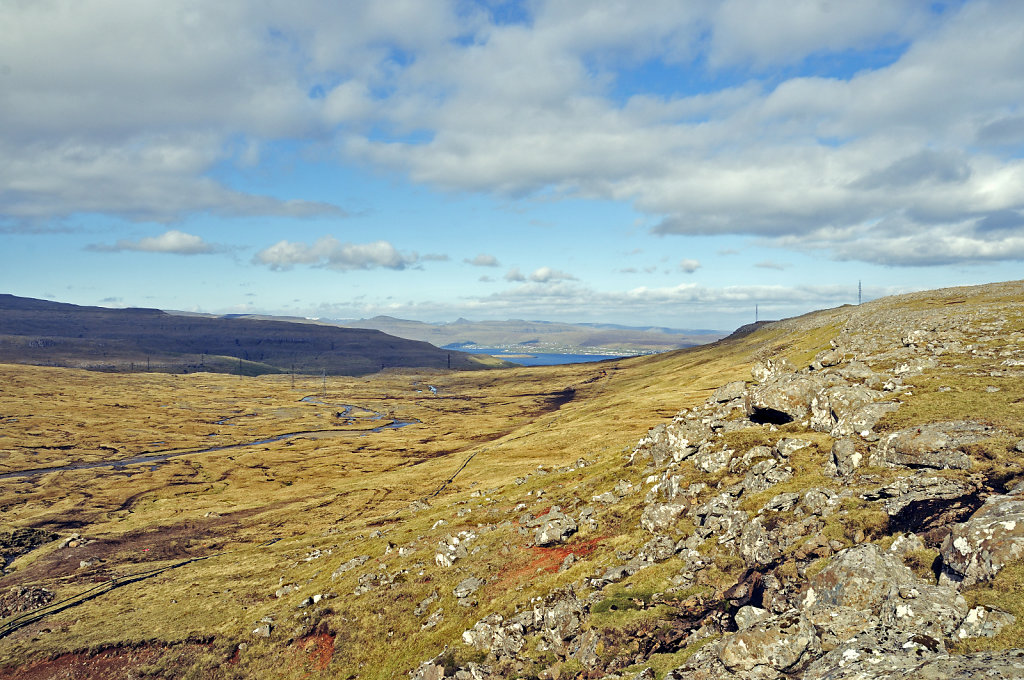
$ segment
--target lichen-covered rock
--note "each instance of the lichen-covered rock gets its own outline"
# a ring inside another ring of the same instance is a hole
[[[861,385],[836,385],[820,392],[813,397],[810,404],[811,415],[810,424],[811,428],[820,432],[831,432],[839,422],[852,416],[857,410],[882,398],[883,393]]]
[[[641,526],[647,531],[654,534],[659,534],[672,531],[681,516],[683,516],[690,507],[690,503],[677,501],[668,503],[653,503],[645,506],[641,517]]]
[[[812,611],[843,606],[877,613],[889,593],[890,586],[915,586],[921,582],[896,556],[885,554],[876,544],[863,544],[839,552],[823,570],[812,577],[802,599],[801,608],[807,611]]]
[[[1006,626],[1011,625],[1016,622],[1016,617],[1008,612],[979,606],[970,610],[964,618],[955,634],[954,638],[961,639],[976,637],[994,637]]]
[[[913,586],[893,587],[882,606],[879,616],[880,623],[892,629],[924,633],[936,638],[948,637],[958,628],[968,613],[968,606],[964,598],[951,587],[923,583]]]
[[[736,381],[725,384],[716,389],[712,396],[712,401],[720,403],[727,402],[744,397],[746,392],[746,383],[743,381]]]
[[[885,463],[892,466],[923,467],[942,469],[971,469],[973,464],[970,457],[961,447],[982,441],[997,434],[991,426],[968,421],[955,421],[930,424],[902,429],[887,436],[879,443],[879,454]]]
[[[534,537],[534,544],[540,548],[562,542],[577,531],[576,522],[570,517],[562,513],[554,507],[550,512],[543,517],[543,521],[538,528]]]
[[[993,578],[1008,562],[1019,560],[1024,556],[1024,486],[1019,485],[1009,494],[990,497],[968,521],[953,527],[941,546],[941,554],[943,562],[942,580],[967,586]]]
[[[764,567],[770,565],[781,557],[783,545],[765,529],[762,517],[756,517],[745,525],[741,533],[739,541],[739,554],[748,568]]]
[[[824,390],[839,379],[835,377],[815,374],[803,374],[786,373],[774,376],[767,381],[749,390],[749,414],[754,421],[783,423],[802,420],[810,416],[813,402]]]
[[[793,611],[761,621],[726,638],[719,652],[719,659],[726,668],[735,673],[750,673],[760,666],[776,673],[796,671],[820,655],[821,649],[815,629],[809,620],[797,611]]]

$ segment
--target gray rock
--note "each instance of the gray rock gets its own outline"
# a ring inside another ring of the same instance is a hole
[[[678,520],[690,507],[689,502],[671,502],[669,503],[655,503],[645,506],[641,518],[641,526],[650,533],[658,534],[672,531]]]
[[[735,381],[726,384],[718,388],[713,394],[712,401],[720,403],[727,402],[744,397],[746,392],[746,383],[743,381]]]
[[[457,585],[453,591],[454,596],[457,598],[466,598],[472,595],[481,587],[486,583],[483,580],[475,577],[471,577],[464,579]]]
[[[760,666],[766,666],[765,672],[795,672],[821,654],[820,644],[814,627],[809,620],[797,611],[793,611],[761,621],[726,638],[719,652],[719,659],[726,668],[734,673],[750,673]]]
[[[954,526],[940,548],[943,564],[942,580],[967,586],[993,578],[1007,563],[1020,560],[1024,555],[1024,493],[1019,485],[1009,494],[990,497],[968,521]]]
[[[543,516],[543,522],[537,530],[534,536],[534,544],[540,548],[562,542],[577,531],[577,525],[573,519],[553,508],[548,514]]]
[[[837,607],[847,607],[877,613],[888,595],[891,586],[915,586],[922,582],[894,555],[885,554],[876,544],[862,544],[839,552],[825,568],[810,579],[800,607],[807,612]]]
[[[738,608],[734,618],[738,629],[743,630],[748,628],[771,617],[771,612],[761,608],[748,605]]]
[[[257,637],[269,638],[273,629],[272,623],[266,622],[261,622],[253,629],[252,634]]]
[[[837,477],[844,477],[849,475],[862,464],[864,457],[857,449],[855,442],[850,438],[836,440],[832,447],[830,457],[826,464],[826,474]]]
[[[957,421],[930,424],[917,427],[906,428],[889,435],[880,442],[879,453],[885,463],[892,466],[925,467],[943,469],[971,469],[973,464],[968,454],[961,450],[963,446],[982,441],[995,435],[995,430],[991,426],[967,421]]]
[[[961,623],[954,637],[960,639],[975,637],[995,637],[1005,626],[1014,624],[1017,618],[1008,612],[979,606],[971,609]]]
[[[950,636],[960,625],[968,613],[968,604],[952,587],[921,583],[913,586],[893,587],[889,595],[883,604],[879,616],[880,623],[894,630],[923,633],[938,639]]]

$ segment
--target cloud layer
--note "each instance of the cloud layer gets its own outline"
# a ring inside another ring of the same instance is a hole
[[[624,201],[634,206],[660,235],[746,235],[776,247],[894,266],[919,266],[1024,259],[1024,115],[1024,4],[1010,0],[923,3],[912,0],[678,3],[674,1],[575,3],[540,0],[519,6],[525,20],[507,21],[493,3],[217,1],[115,2],[111,0],[39,0],[0,7],[5,39],[0,42],[0,200],[0,223],[47,222],[85,213],[169,224],[200,212],[222,217],[346,215],[344,205],[252,190],[232,183],[232,170],[265,164],[274,145],[293,145],[339,164],[358,164],[401,173],[415,182],[458,192]],[[282,241],[256,255],[257,263],[278,269],[303,264],[345,270],[381,267],[400,269],[418,262],[385,241],[359,245],[326,238],[310,244]],[[554,269],[504,277],[541,284],[573,278]],[[498,267],[497,256],[480,254],[469,264]],[[123,250],[165,247],[138,242],[114,246]]]

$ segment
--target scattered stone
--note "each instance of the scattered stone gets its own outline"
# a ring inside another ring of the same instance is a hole
[[[548,514],[543,516],[543,522],[537,530],[534,536],[534,544],[540,548],[562,542],[577,531],[576,522],[570,517],[560,512],[558,507],[554,506]]]
[[[339,566],[332,574],[332,579],[340,576],[346,572],[363,565],[367,561],[370,559],[370,555],[360,555],[362,556],[355,557]]]
[[[796,610],[778,616],[763,620],[726,638],[719,652],[719,659],[726,668],[734,673],[750,673],[760,666],[767,666],[765,670],[777,673],[797,671],[820,654],[820,644],[813,624]]]
[[[486,583],[482,580],[475,577],[470,577],[463,580],[457,585],[453,591],[454,596],[457,598],[466,598],[472,595],[481,587]]]

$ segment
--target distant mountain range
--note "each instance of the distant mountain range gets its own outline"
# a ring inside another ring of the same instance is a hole
[[[177,372],[201,371],[252,374],[295,372],[360,375],[395,367],[472,369],[501,366],[505,362],[457,351],[444,350],[425,342],[396,337],[371,329],[343,328],[335,325],[240,317],[236,318],[169,313],[156,309],[138,308],[118,309],[82,306],[0,294],[0,362],[74,367],[110,371],[147,370]]]
[[[474,322],[462,318],[450,323],[428,323],[399,319],[387,316],[378,316],[370,319],[333,322],[349,328],[374,329],[403,338],[425,341],[440,347],[460,345],[466,347],[520,347],[535,352],[579,352],[598,351],[628,354],[670,350],[710,343],[729,334],[714,330],[675,329],[660,327],[635,327],[611,324],[575,324],[540,321],[515,320]]]

